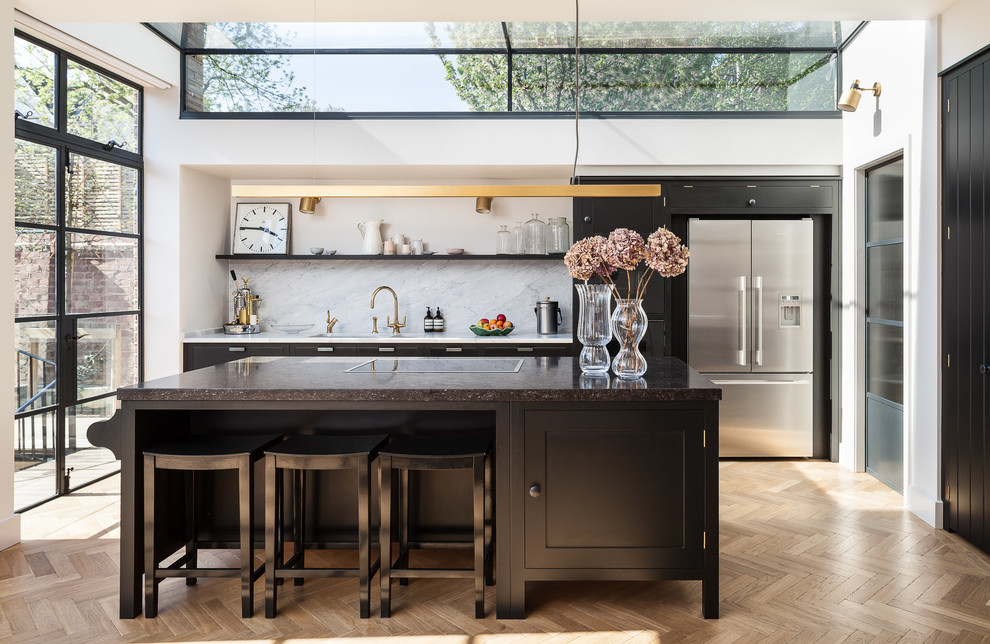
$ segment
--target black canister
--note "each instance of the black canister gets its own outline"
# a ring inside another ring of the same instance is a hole
[[[543,335],[550,335],[558,333],[559,325],[562,324],[562,314],[557,301],[551,301],[548,296],[544,301],[538,301],[537,305],[534,309],[537,319],[537,333]]]

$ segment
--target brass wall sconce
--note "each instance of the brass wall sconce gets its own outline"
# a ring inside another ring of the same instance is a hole
[[[850,87],[842,93],[837,104],[838,109],[848,112],[855,112],[861,99],[861,92],[866,91],[871,91],[878,98],[881,94],[881,83],[877,82],[871,87],[863,88],[857,78]]]
[[[476,197],[476,212],[480,214],[490,214],[491,210],[492,201],[492,197]]]
[[[299,205],[299,212],[306,214],[314,214],[316,205],[321,201],[321,197],[301,197]]]

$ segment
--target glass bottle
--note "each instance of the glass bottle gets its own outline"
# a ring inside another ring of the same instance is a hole
[[[426,315],[424,318],[424,332],[429,333],[434,332],[434,317],[432,314],[430,307],[428,307]]]
[[[569,225],[564,217],[549,218],[547,249],[547,254],[564,254],[570,249],[570,236]]]
[[[502,225],[496,235],[496,239],[495,254],[513,254],[515,251],[515,240],[513,234],[509,232],[506,225]]]
[[[525,230],[523,227],[522,222],[517,222],[512,231],[515,243],[514,254],[524,254],[526,251],[525,234]]]
[[[525,226],[526,240],[526,254],[544,255],[547,254],[547,234],[548,232],[546,223],[539,219],[540,214],[534,214],[532,219],[526,222]]]
[[[434,316],[433,325],[433,332],[445,332],[445,322],[438,305],[436,315]]]

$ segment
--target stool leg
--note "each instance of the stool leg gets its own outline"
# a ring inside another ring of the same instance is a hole
[[[474,457],[473,475],[474,541],[475,605],[476,618],[484,618],[485,557],[485,456]]]
[[[254,480],[253,467],[249,456],[244,456],[238,469],[240,539],[241,575],[242,618],[250,618],[253,613],[253,584],[252,580],[253,564],[253,525],[254,513],[252,500]]]
[[[494,586],[494,563],[493,559],[494,547],[494,531],[495,527],[494,506],[493,455],[489,454],[486,459],[485,474],[485,505],[486,519],[485,542],[486,570],[486,585],[490,586]]]
[[[187,510],[186,519],[191,535],[186,547],[186,554],[188,558],[188,562],[185,568],[198,568],[197,530],[196,519],[196,501],[197,497],[196,482],[196,474],[195,470],[191,470],[186,473],[188,491],[186,509]],[[197,577],[186,577],[186,586],[194,586],[197,582]]]
[[[380,601],[380,617],[385,618],[390,617],[391,561],[391,536],[392,474],[391,459],[389,455],[380,455],[379,481],[380,487],[380,582],[381,586]]]
[[[148,455],[144,459],[144,537],[145,559],[144,571],[145,585],[145,617],[152,618],[157,617],[158,601],[158,581],[156,577],[155,536],[154,524],[155,514],[155,478],[156,472],[154,456]]]
[[[297,493],[295,498],[297,505],[297,518],[294,522],[294,555],[297,555],[297,563],[295,567],[302,570],[305,566],[304,534],[305,530],[306,498],[306,470],[296,470],[295,473],[298,482]],[[302,586],[304,582],[304,578],[300,577],[296,577],[293,582],[295,586]]]
[[[275,618],[277,606],[277,591],[275,579],[277,552],[277,535],[280,528],[279,521],[279,508],[281,501],[281,497],[279,488],[275,456],[270,455],[265,458],[265,552],[265,618]]]
[[[358,504],[359,588],[360,618],[370,618],[370,545],[369,541],[370,525],[370,459],[364,455],[358,469]]]
[[[399,518],[399,549],[398,560],[402,561],[405,556],[405,566],[409,566],[408,558],[409,548],[408,544],[409,526],[409,485],[410,473],[408,469],[401,469],[398,474],[399,480],[399,497],[400,501]],[[399,580],[399,586],[408,586],[410,579],[402,576]]]

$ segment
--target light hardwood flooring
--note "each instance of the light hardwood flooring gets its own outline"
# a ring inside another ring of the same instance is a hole
[[[164,581],[158,619],[117,620],[118,507],[117,476],[31,511],[23,517],[23,543],[0,553],[0,640],[49,642],[174,641],[229,640],[302,644],[329,637],[342,644],[371,644],[382,641],[404,644],[650,643],[684,641],[709,642],[799,642],[990,641],[990,558],[951,533],[934,530],[901,508],[901,497],[868,476],[822,462],[745,462],[721,464],[721,620],[703,620],[700,609],[700,582],[634,582],[531,583],[528,588],[527,620],[495,620],[493,588],[488,592],[488,617],[473,619],[472,584],[466,580],[417,580],[393,591],[393,618],[377,618],[377,591],[372,594],[373,618],[358,619],[356,580],[310,580],[300,588],[286,586],[280,593],[280,615],[269,621],[262,616],[263,583],[257,584],[256,617],[240,619],[237,580],[207,579],[190,588],[180,580]],[[236,554],[221,552],[212,565],[236,563]]]

